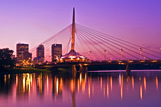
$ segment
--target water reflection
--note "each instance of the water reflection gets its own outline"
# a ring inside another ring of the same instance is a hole
[[[55,104],[59,103],[60,104],[56,106],[65,106],[76,107],[77,105],[81,105],[83,106],[92,104],[93,103],[87,101],[97,101],[97,100],[101,103],[105,103],[105,100],[110,100],[111,102],[115,100],[120,101],[132,100],[137,101],[146,101],[148,96],[148,99],[153,98],[160,98],[161,96],[160,97],[161,92],[159,92],[159,87],[160,83],[159,81],[161,77],[160,75],[161,73],[156,73],[150,74],[152,73],[141,73],[132,73],[132,76],[128,76],[127,77],[125,73],[82,73],[78,74],[75,78],[69,75],[60,75],[36,73],[13,74],[11,76],[10,74],[0,75],[0,99],[6,100],[6,102],[9,98],[15,105],[16,107],[17,102],[26,101],[33,102],[39,105],[40,101],[44,101],[44,104],[50,104],[54,102],[52,101],[56,101],[53,103]]]
[[[158,91],[158,77],[156,75],[156,88]]]

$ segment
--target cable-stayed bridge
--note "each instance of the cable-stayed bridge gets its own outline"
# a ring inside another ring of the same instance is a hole
[[[137,44],[129,42],[125,40],[106,34],[98,31],[79,24],[75,24],[75,9],[73,9],[73,19],[72,24],[68,26],[59,32],[48,39],[41,43],[40,44],[44,45],[45,49],[45,61],[47,61],[51,62],[51,45],[57,43],[62,44],[63,48],[62,57],[58,58],[56,63],[45,63],[39,66],[48,67],[58,67],[74,65],[86,66],[91,65],[119,65],[119,64],[123,65],[138,64],[142,65],[147,64],[161,64],[161,53],[141,46]],[[36,47],[30,50],[31,53],[32,51],[33,56],[36,56]],[[128,70],[129,67],[127,65],[126,69]]]

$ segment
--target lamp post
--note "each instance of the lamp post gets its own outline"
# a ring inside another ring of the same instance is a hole
[[[91,55],[92,51],[89,51],[90,57],[90,63],[91,61]]]
[[[106,61],[106,58],[107,50],[104,50],[104,55]]]
[[[160,48],[160,54],[161,54],[161,48]],[[161,56],[161,55],[160,55]]]
[[[121,53],[121,60],[123,60],[123,49],[122,48],[120,49]]]
[[[139,48],[140,54],[140,61],[142,58],[142,48]]]

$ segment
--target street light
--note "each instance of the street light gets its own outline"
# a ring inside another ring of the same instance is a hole
[[[140,61],[142,58],[142,48],[139,48],[140,54]]]
[[[104,55],[106,61],[106,58],[107,50],[104,50]]]
[[[121,53],[121,60],[123,60],[123,49],[122,48],[120,49]]]
[[[91,55],[92,51],[89,51],[90,55],[90,63],[91,61]]]
[[[146,60],[146,57],[144,55],[144,60]]]
[[[160,55],[161,53],[161,47],[160,49]]]

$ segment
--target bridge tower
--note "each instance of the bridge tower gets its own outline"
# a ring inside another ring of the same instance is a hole
[[[76,40],[75,42],[76,34],[76,30],[75,15],[75,8],[73,8],[72,25],[71,23],[72,27],[71,37],[72,35],[71,40],[71,48],[69,52],[64,55],[60,58],[61,61],[66,63],[69,62],[71,63],[71,68],[73,72],[73,75],[75,75],[77,71],[76,70],[76,64],[74,63],[76,63],[80,65],[81,70],[79,71],[86,70],[87,67],[83,67],[85,66],[79,64],[80,63],[85,63],[90,60],[86,57],[82,55],[77,52],[76,51],[75,44]]]
[[[71,40],[71,47],[70,51],[61,57],[60,59],[65,62],[86,62],[84,61],[88,60],[88,58],[82,55],[77,52],[76,53],[75,46],[75,42],[76,34],[76,30],[75,15],[75,8],[73,8],[72,24],[72,28],[71,37],[72,35]]]
[[[75,8],[73,8],[73,15],[72,28],[72,37],[71,46],[71,50],[74,50],[75,48]]]

